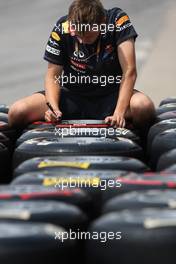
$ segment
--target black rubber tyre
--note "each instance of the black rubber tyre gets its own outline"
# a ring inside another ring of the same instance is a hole
[[[11,128],[9,126],[7,122],[1,121],[0,122],[0,132],[2,133],[9,138],[12,144],[15,142],[17,137],[18,137],[19,131],[17,129]]]
[[[30,124],[23,130],[23,134],[24,133],[30,130],[41,128],[48,128],[46,129],[51,128],[55,128],[56,125],[50,122],[38,121],[36,122],[35,122],[31,124]]]
[[[49,187],[38,185],[31,185],[27,184],[29,185],[0,185],[0,201],[6,200],[16,200],[16,201],[20,200],[24,201],[37,200],[51,200],[64,202],[70,204],[77,206],[85,212],[88,212],[92,207],[92,200],[90,196],[84,191],[80,189],[72,188],[67,188],[63,190],[53,187]]]
[[[11,167],[9,163],[11,162],[10,160],[10,156],[9,152],[7,148],[4,144],[0,143],[0,184],[9,182],[10,179]]]
[[[26,160],[34,157],[49,156],[77,155],[104,155],[121,156],[125,156],[142,159],[143,157],[143,151],[141,147],[132,141],[128,139],[120,138],[115,139],[99,138],[73,138],[62,138],[58,139],[54,138],[47,139],[43,138],[33,139],[26,141],[19,146],[15,151],[13,164],[15,168],[21,163]]]
[[[176,148],[176,139],[175,141],[176,135],[176,129],[170,129],[168,130],[164,130],[166,131],[162,132],[155,137],[152,143],[150,155],[150,163],[151,167],[155,169],[157,166],[158,161],[162,154],[163,154],[168,151],[173,149]]]
[[[91,125],[105,125],[105,122],[102,120],[62,120],[60,124],[58,125],[68,125],[69,128],[69,125],[73,125],[71,126],[77,125],[78,127],[78,125],[82,126]],[[51,128],[56,126],[57,125],[50,122],[40,121],[36,121],[38,122],[35,122],[29,125],[27,125],[29,126],[25,129],[28,130],[39,128],[47,128],[51,127]]]
[[[10,148],[10,142],[9,138],[4,135],[4,134],[0,132],[0,143],[1,143],[7,147]]]
[[[4,264],[12,264],[10,263],[19,264],[24,264],[39,263],[48,264],[55,263],[58,258],[60,262],[69,264],[75,259],[76,262],[76,254],[74,252],[76,248],[76,244],[74,240],[66,239],[63,243],[59,236],[59,232],[62,236],[66,230],[63,228],[50,224],[34,223],[0,222],[0,262]]]
[[[50,223],[59,226],[61,226],[67,229],[77,230],[79,228],[83,229],[87,227],[88,220],[86,215],[76,206],[57,201],[0,201],[0,221],[10,221],[15,222],[13,221],[30,222],[37,222]]]
[[[176,173],[176,164],[173,165],[165,169],[164,172],[169,173]]]
[[[174,149],[173,149],[163,154],[160,158],[157,165],[157,171],[161,171],[168,168],[169,167],[175,164],[176,164],[176,148]]]
[[[137,172],[142,172],[149,171],[149,168],[142,162],[136,159],[127,157],[102,156],[66,156],[54,157],[50,156],[52,157],[47,157],[35,158],[28,160],[27,160],[22,163],[15,169],[14,173],[14,177],[16,177],[22,174],[34,171],[58,169],[63,168],[81,169],[90,170],[123,170]]]
[[[162,132],[164,132],[164,131],[169,129],[176,128],[176,119],[170,119],[168,120],[164,120],[152,126],[149,131],[148,136],[147,143],[147,147],[148,153],[150,153],[152,144],[153,141],[156,136],[157,135]]]
[[[166,105],[164,104],[169,104],[176,103],[176,97],[170,97],[165,99],[164,99],[161,101],[159,106]]]
[[[176,103],[171,103],[173,104],[166,104],[161,106],[156,109],[156,115],[158,116],[164,113],[171,111],[175,111],[176,109]]]
[[[24,130],[21,136],[17,139],[16,143],[16,147],[17,147],[25,141],[36,138],[45,137],[45,138],[58,137],[56,136],[55,135],[55,127],[53,127],[49,126],[49,127],[40,128],[36,128],[31,130]]]
[[[17,186],[17,187],[21,184],[41,184],[44,186],[51,186],[56,188],[54,189],[65,189],[65,185],[70,188],[81,188],[88,193],[88,194],[93,200],[95,204],[93,205],[100,210],[100,204],[115,196],[132,191],[148,190],[155,189],[163,190],[166,189],[176,189],[176,175],[172,174],[162,173],[164,174],[157,174],[151,173],[147,174],[138,174],[120,171],[115,173],[110,171],[104,172],[92,171],[77,171],[73,172],[70,170],[66,171],[50,172],[45,171],[41,173],[28,173],[20,176],[13,181],[12,184]],[[64,187],[61,186],[62,182],[64,182]],[[86,178],[86,184],[84,183]]]
[[[141,144],[141,140],[139,136],[134,132],[127,129],[121,128],[113,129],[115,128],[66,128],[50,127],[48,128],[40,128],[31,130],[24,133],[18,139],[16,143],[16,146],[18,146],[24,142],[25,141],[31,139],[43,137],[48,138],[55,138],[76,137],[100,137],[111,138],[115,139],[119,137],[121,137],[129,139],[139,144]]]
[[[8,114],[9,110],[9,106],[8,106],[4,104],[0,104],[0,113],[4,113]]]
[[[113,197],[119,195],[129,192],[134,191],[151,190],[155,190],[160,189],[158,190],[171,189],[176,189],[176,175],[164,173],[162,174],[148,173],[150,174],[144,173],[146,174],[130,174],[122,177],[118,177],[118,182],[122,183],[120,188],[112,188],[107,192],[103,192],[103,202],[104,202]]]
[[[158,116],[157,115],[156,122],[160,122],[164,120],[171,119],[175,119],[176,117],[176,111],[171,111],[164,113]]]
[[[0,111],[0,121],[2,121],[8,123],[8,114],[4,113],[1,113]]]
[[[175,190],[152,190],[146,191],[142,191],[130,192],[113,198],[106,202],[104,206],[103,207],[103,213],[107,213],[112,212],[124,210],[136,210],[146,208],[166,208],[175,209],[176,207],[176,194]]]
[[[175,264],[176,254],[175,247],[176,249],[176,242],[175,238],[176,234],[176,210],[158,209],[143,209],[145,210],[115,212],[104,215],[92,223],[88,231],[92,239],[87,239],[86,254],[86,263],[97,264],[105,264],[109,263],[114,264],[127,264],[131,263],[136,264],[154,264],[158,263],[163,264],[169,263],[170,264]]]
[[[63,120],[62,119],[61,124],[67,124],[71,125],[69,124],[73,125],[75,124],[79,125],[81,124],[90,125],[94,124],[97,125],[103,125],[105,124],[104,120],[100,120],[88,119],[79,119],[75,120],[75,119],[73,120]]]
[[[110,191],[111,194],[111,188],[120,189],[121,185],[118,180],[118,178],[126,176],[131,174],[129,172],[121,171],[98,171],[100,170],[94,171],[77,170],[65,169],[66,170],[59,169],[61,170],[44,171],[28,173],[22,175],[13,180],[11,184],[17,186],[26,184],[35,185],[33,184],[52,187],[56,189],[63,190],[70,188],[74,188],[72,189],[79,188],[88,193],[92,200],[94,205],[92,211],[93,216],[100,212],[102,203],[101,204],[103,192],[106,192],[108,196]]]

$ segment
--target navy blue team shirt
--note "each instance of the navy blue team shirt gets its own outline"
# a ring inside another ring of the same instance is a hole
[[[102,95],[109,94],[119,89],[122,74],[122,70],[119,61],[117,51],[117,46],[128,39],[134,39],[138,36],[132,24],[128,15],[120,8],[113,8],[105,11],[106,21],[96,41],[92,44],[85,44],[79,43],[77,37],[72,35],[69,29],[68,15],[61,17],[56,23],[49,37],[45,50],[44,59],[49,62],[54,64],[63,66],[63,74],[61,80],[61,85],[69,89],[73,93],[81,95],[90,96]],[[58,81],[57,77],[55,81]]]

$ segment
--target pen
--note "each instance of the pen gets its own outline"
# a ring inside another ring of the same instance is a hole
[[[53,108],[49,102],[46,103],[49,108],[58,120],[62,119],[60,118],[62,117],[58,117]]]

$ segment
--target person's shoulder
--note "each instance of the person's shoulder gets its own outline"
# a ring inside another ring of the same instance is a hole
[[[63,15],[65,16],[60,17],[55,24],[55,26],[54,30],[59,33],[64,34],[70,33],[69,32],[69,26],[68,15]]]
[[[126,19],[130,19],[129,18],[126,12],[122,9],[118,7],[115,7],[107,10],[106,9],[106,13],[108,18],[109,23],[113,23],[117,21],[118,19],[123,18],[125,19],[126,16]]]

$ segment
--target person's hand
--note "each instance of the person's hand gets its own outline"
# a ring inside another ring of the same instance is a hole
[[[111,116],[107,116],[105,119],[105,123],[110,123],[110,125],[117,128],[117,127],[124,128],[126,124],[125,118],[124,115],[121,114],[117,112],[113,112],[115,113]]]
[[[54,111],[56,114],[55,116],[54,114],[49,108],[45,113],[45,120],[48,122],[56,123],[60,120],[62,116],[62,112],[60,110],[56,109],[54,109]]]

